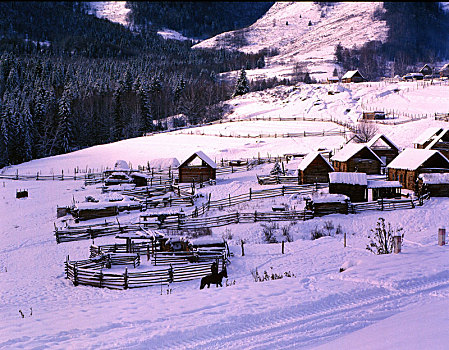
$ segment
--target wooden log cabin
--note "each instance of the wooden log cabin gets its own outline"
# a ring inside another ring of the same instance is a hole
[[[362,120],[382,120],[386,118],[386,116],[385,112],[381,111],[366,111],[362,112]]]
[[[444,129],[441,133],[436,136],[431,143],[429,143],[425,149],[432,150],[437,150],[447,158],[449,159],[449,129]]]
[[[367,198],[368,201],[373,201],[384,198],[387,199],[394,198],[401,199],[401,192],[402,186],[399,181],[394,181],[372,180],[367,180],[368,197]]]
[[[449,173],[449,159],[436,150],[416,149],[408,148],[399,154],[387,167],[387,179],[391,181],[399,181],[404,188],[417,192],[418,192],[417,181],[419,175],[423,173]]]
[[[298,167],[298,184],[322,183],[326,183],[330,180],[328,174],[334,171],[334,169],[330,163],[325,159],[321,153],[317,152],[311,152],[302,160]]]
[[[445,77],[449,77],[449,63],[448,63],[444,65],[439,71],[440,76],[441,78]]]
[[[382,161],[386,165],[390,163],[393,159],[397,157],[400,151],[399,147],[392,142],[389,138],[382,134],[377,134],[366,144]]]
[[[342,82],[345,83],[349,83],[353,82],[356,83],[363,82],[367,81],[367,79],[363,77],[361,73],[357,70],[353,70],[355,71],[349,71],[345,73],[341,79]]]
[[[332,165],[337,172],[359,172],[369,174],[381,174],[381,167],[385,165],[379,157],[365,144],[349,143],[333,156],[331,158]]]
[[[329,194],[325,195],[319,195],[309,196],[306,200],[306,210],[312,210],[315,216],[322,216],[337,213],[344,214],[348,214],[349,208],[350,199],[348,196],[341,194]]]
[[[427,64],[425,64],[419,71],[419,73],[423,74],[424,76],[428,75],[432,75],[433,73],[433,69]]]
[[[430,127],[423,131],[413,142],[413,147],[417,149],[425,149],[428,145],[444,131],[444,129],[440,127]]]
[[[179,177],[179,183],[194,183],[192,182],[201,183],[210,180],[216,180],[216,173],[217,165],[206,155],[202,151],[198,151],[188,158],[178,167]]]
[[[421,195],[428,193],[433,197],[449,197],[449,173],[423,173],[418,176],[418,194]]]
[[[352,202],[362,202],[367,201],[367,177],[366,173],[342,172],[333,172],[329,174],[329,193],[334,194],[342,194],[348,196]]]

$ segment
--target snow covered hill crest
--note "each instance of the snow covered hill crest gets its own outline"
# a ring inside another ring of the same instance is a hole
[[[264,16],[248,28],[238,31],[223,33],[200,43],[193,48],[219,48],[238,49],[244,52],[257,52],[263,49],[279,50],[279,55],[273,57],[269,65],[292,65],[297,62],[308,62],[309,72],[317,74],[322,70],[332,72],[334,58],[335,46],[340,42],[343,47],[361,46],[368,41],[377,40],[384,42],[387,38],[388,28],[385,21],[376,19],[375,13],[383,10],[382,3],[376,2],[347,2],[329,3],[301,2],[276,2]],[[237,40],[238,47],[229,39],[240,34],[241,40]]]

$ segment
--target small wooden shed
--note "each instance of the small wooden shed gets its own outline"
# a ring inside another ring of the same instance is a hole
[[[325,159],[321,153],[317,152],[311,152],[300,162],[298,169],[298,184],[319,183],[326,183],[330,180],[328,174],[334,171],[334,169],[330,163]]]
[[[361,73],[357,70],[352,70],[354,71],[349,71],[345,73],[341,79],[342,82],[344,83],[348,83],[355,82],[353,83],[363,82],[367,81],[367,79],[363,77]]]
[[[421,195],[428,193],[434,197],[449,197],[449,173],[423,173],[418,176],[418,193]]]
[[[381,111],[366,111],[362,112],[362,120],[382,120],[386,118],[386,116],[385,112]]]
[[[392,141],[388,137],[383,134],[377,134],[366,144],[382,161],[386,165],[390,163],[393,159],[397,157],[400,151],[399,147]]]
[[[309,196],[306,200],[306,209],[313,211],[314,216],[322,216],[337,213],[348,214],[350,199],[348,196],[341,194],[327,194],[325,195],[319,195]]]
[[[431,143],[429,143],[425,149],[433,150],[437,150],[447,158],[449,159],[449,129],[445,129],[435,137]]]
[[[367,177],[366,173],[342,172],[333,172],[329,174],[329,193],[334,194],[343,194],[349,197],[352,202],[362,202],[367,201]]]
[[[408,148],[401,152],[387,167],[387,179],[391,181],[399,181],[404,188],[417,192],[417,178],[422,173],[449,173],[449,159],[436,150],[416,149]]]
[[[379,157],[364,143],[351,143],[346,145],[330,159],[336,172],[360,172],[368,174],[381,174],[381,167],[385,165]]]
[[[401,192],[402,186],[400,182],[398,181],[371,180],[368,180],[367,188],[368,190],[368,201],[373,201],[384,198],[388,199],[391,198],[396,198],[401,199]]]
[[[423,131],[413,142],[413,147],[417,149],[424,149],[436,138],[444,131],[444,129],[440,127],[430,127]]]
[[[198,151],[193,154],[178,167],[179,177],[179,183],[190,183],[194,182],[199,183],[210,180],[216,180],[216,171],[217,167],[216,163],[201,151]]]

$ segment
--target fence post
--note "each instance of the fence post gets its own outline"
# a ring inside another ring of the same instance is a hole
[[[74,269],[74,279],[73,283],[76,287],[78,284],[78,273],[77,262],[75,262]]]
[[[252,200],[252,190],[250,187],[249,192],[249,200]]]
[[[69,256],[68,254],[66,259],[65,266],[66,277],[64,278],[68,279],[69,278],[68,273],[68,271],[69,267],[68,269],[69,260]]]
[[[231,207],[231,196],[229,193],[229,204]]]
[[[242,253],[242,257],[245,256],[244,249],[244,242],[245,241],[241,240],[241,247]]]
[[[439,228],[438,235],[438,245],[441,246],[445,245],[445,228]]]
[[[282,254],[284,254],[284,245],[285,243],[283,239],[282,244]]]
[[[346,247],[346,232],[344,232],[344,247]]]
[[[401,252],[401,238],[403,238],[399,235],[400,236],[395,236],[393,237],[394,249],[394,253],[396,254]]]
[[[125,267],[124,280],[124,288],[125,290],[128,289],[128,274],[127,267]]]

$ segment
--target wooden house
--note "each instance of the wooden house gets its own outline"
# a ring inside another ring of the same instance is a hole
[[[309,196],[306,200],[306,209],[313,211],[314,216],[322,216],[337,213],[344,214],[348,214],[350,199],[348,196],[341,194],[329,194],[325,195],[319,195]]]
[[[433,69],[427,64],[426,64],[419,70],[419,74],[420,73],[425,76],[428,75],[432,75],[433,73]]]
[[[325,159],[321,153],[317,152],[311,152],[302,160],[298,167],[298,184],[317,183],[326,183],[330,180],[328,174],[334,171],[334,169],[330,163]]]
[[[382,120],[386,118],[386,116],[385,112],[381,111],[366,111],[362,112],[362,120]]]
[[[337,77],[328,77],[327,79],[327,83],[331,84],[333,83],[337,83],[339,82],[339,78]]]
[[[198,151],[188,158],[178,167],[179,177],[179,183],[190,183],[194,182],[201,183],[205,181],[212,180],[216,180],[216,173],[217,165],[206,155],[202,151]]]
[[[384,198],[396,198],[401,199],[401,192],[402,186],[400,182],[398,181],[371,180],[367,180],[368,197],[367,198],[368,201],[373,201]]]
[[[393,159],[397,157],[400,151],[399,147],[394,144],[389,138],[382,134],[377,134],[366,144],[382,161],[386,165],[390,163]]]
[[[342,82],[344,83],[348,83],[355,82],[353,83],[363,82],[367,81],[367,79],[363,77],[361,73],[357,70],[353,70],[355,71],[349,71],[345,73],[341,79]]]
[[[364,143],[351,143],[346,145],[330,159],[336,172],[360,172],[368,174],[381,174],[381,167],[385,165],[379,157]]]
[[[417,149],[424,149],[436,138],[444,131],[444,129],[440,127],[430,127],[423,131],[413,142],[413,147]]]
[[[445,129],[435,137],[432,142],[427,145],[425,149],[433,150],[437,150],[447,158],[449,159],[449,129]]]
[[[421,195],[428,193],[432,196],[437,197],[449,197],[449,173],[423,173],[418,176],[418,193]]]
[[[436,150],[416,149],[408,148],[401,152],[387,167],[387,179],[391,181],[399,181],[404,188],[418,192],[417,183],[417,179],[420,174],[425,173],[445,173],[449,172],[449,159]]]
[[[329,174],[329,193],[334,194],[343,194],[349,197],[352,202],[362,202],[367,201],[367,177],[366,173],[342,172],[333,172]]]
[[[441,78],[445,77],[449,77],[449,63],[448,63],[444,65],[439,71],[440,76]]]

